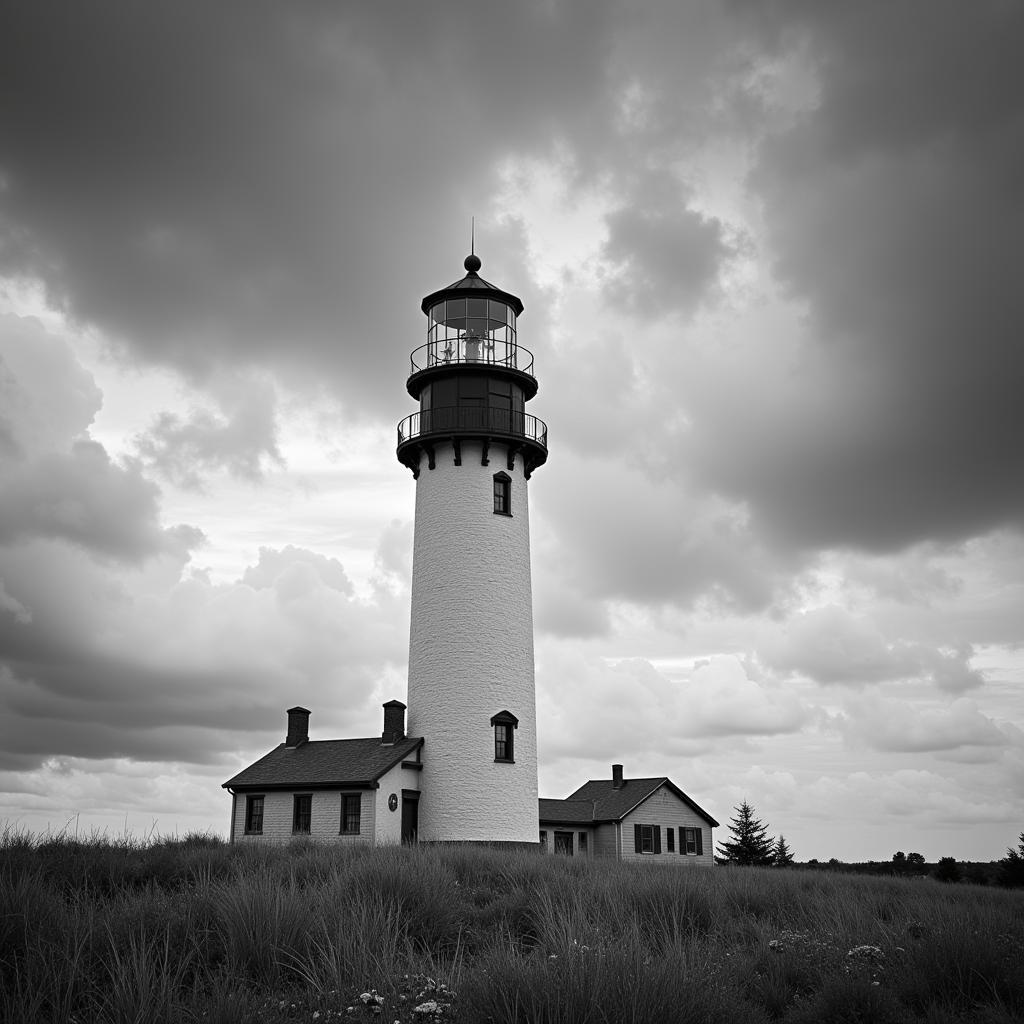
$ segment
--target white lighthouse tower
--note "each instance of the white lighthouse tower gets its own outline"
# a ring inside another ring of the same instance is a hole
[[[538,843],[538,792],[533,633],[527,480],[547,456],[547,427],[524,407],[537,391],[532,354],[517,343],[517,324],[523,302],[479,277],[481,262],[475,254],[466,258],[464,278],[424,298],[421,307],[427,318],[427,342],[412,353],[407,389],[421,408],[398,425],[398,460],[411,469],[416,482],[416,499],[408,690],[408,732],[424,738],[418,829],[420,841]]]

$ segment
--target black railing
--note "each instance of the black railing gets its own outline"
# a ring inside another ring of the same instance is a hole
[[[398,442],[399,446],[422,435],[440,433],[474,433],[520,437],[535,442],[543,447],[547,448],[547,425],[535,415],[515,411],[485,407],[460,406],[456,407],[440,407],[413,413],[398,424]]]
[[[512,369],[533,376],[534,358],[532,352],[512,341],[470,336],[436,340],[414,350],[410,357],[412,374],[423,370],[457,364],[480,364]]]

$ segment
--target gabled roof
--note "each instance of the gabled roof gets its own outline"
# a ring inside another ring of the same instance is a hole
[[[392,745],[383,745],[379,737],[353,739],[312,741],[290,748],[283,743],[223,784],[223,788],[274,789],[353,787],[370,787],[393,766],[408,757],[422,745],[424,739],[415,737],[407,738]]]
[[[564,800],[540,799],[540,819],[546,821],[578,821],[587,820],[595,822],[619,821],[664,785],[696,813],[716,828],[720,824],[666,777],[638,779],[624,779],[620,788],[615,789],[611,780],[590,780]],[[586,806],[592,808],[591,817],[584,819],[564,815],[582,813],[577,809]]]

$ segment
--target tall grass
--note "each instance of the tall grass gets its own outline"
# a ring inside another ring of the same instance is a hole
[[[763,869],[680,870],[658,865],[626,865],[478,849],[339,849],[307,843],[286,848],[229,847],[210,837],[142,843],[103,837],[34,837],[9,831],[0,835],[0,1020],[7,1022],[220,1022],[351,1019],[522,1022],[717,1022],[999,1024],[1024,1017],[1024,893],[916,880]]]

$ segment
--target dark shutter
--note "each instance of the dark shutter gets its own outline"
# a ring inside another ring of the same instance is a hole
[[[653,844],[654,848],[653,852],[659,855],[662,851],[661,836],[661,827],[656,825],[652,827],[653,835]]]
[[[638,824],[634,824],[635,852],[639,854],[642,852],[642,827]]]
[[[695,829],[696,845],[696,855],[702,855],[703,853],[702,834],[703,830],[701,826]]]

